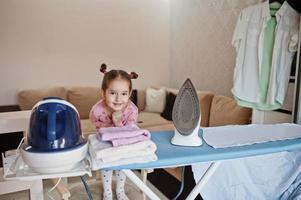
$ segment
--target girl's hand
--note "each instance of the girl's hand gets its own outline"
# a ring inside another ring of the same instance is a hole
[[[112,120],[116,127],[117,126],[122,126],[122,112],[120,111],[115,111],[117,112],[113,112],[112,115]]]

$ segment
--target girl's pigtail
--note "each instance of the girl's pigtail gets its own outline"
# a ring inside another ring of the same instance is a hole
[[[132,72],[129,74],[131,79],[137,79],[138,78],[138,74],[134,72]]]
[[[101,72],[104,74],[108,72],[106,71],[107,67],[106,64],[102,63],[104,64],[101,64],[100,71]]]

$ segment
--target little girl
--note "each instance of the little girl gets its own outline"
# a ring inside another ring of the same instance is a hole
[[[90,118],[92,122],[96,127],[97,130],[103,127],[113,127],[111,126],[119,127],[131,124],[136,123],[138,115],[138,109],[133,102],[129,99],[131,94],[132,88],[132,83],[131,79],[135,79],[139,76],[133,72],[130,74],[122,70],[110,70],[108,73],[106,70],[106,65],[102,63],[100,71],[104,74],[101,90],[103,95],[103,99],[96,103],[92,108],[90,112]],[[112,171],[106,170],[101,170],[101,175],[103,186],[103,200],[112,200],[112,189],[111,185],[112,181]],[[118,200],[129,200],[125,193],[124,188],[126,177],[124,173],[120,171],[115,171],[117,180],[116,191],[116,195]]]

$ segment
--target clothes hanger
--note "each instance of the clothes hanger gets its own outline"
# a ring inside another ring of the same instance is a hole
[[[275,3],[276,2],[280,4],[281,6],[283,4],[285,0],[269,0],[269,4]],[[272,10],[278,10],[278,8],[274,9],[276,8],[269,8]],[[275,13],[270,16],[275,17]]]
[[[272,3],[277,2],[281,4],[283,4],[285,0],[269,0],[270,5]]]

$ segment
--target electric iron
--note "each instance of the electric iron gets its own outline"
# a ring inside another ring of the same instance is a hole
[[[30,118],[29,129],[26,142],[21,146],[21,155],[23,160],[33,171],[41,173],[58,173],[68,171],[85,158],[87,153],[88,145],[87,141],[83,137],[81,132],[80,119],[79,114],[75,107],[67,101],[53,97],[48,97],[39,102],[33,107]]]
[[[174,135],[172,139],[171,138],[171,143],[175,145],[188,146],[198,146],[202,145],[202,140],[198,134],[200,126],[200,122],[201,118],[199,100],[195,89],[189,77],[184,83],[180,89],[175,101],[172,112],[172,120],[174,124],[175,128]]]

